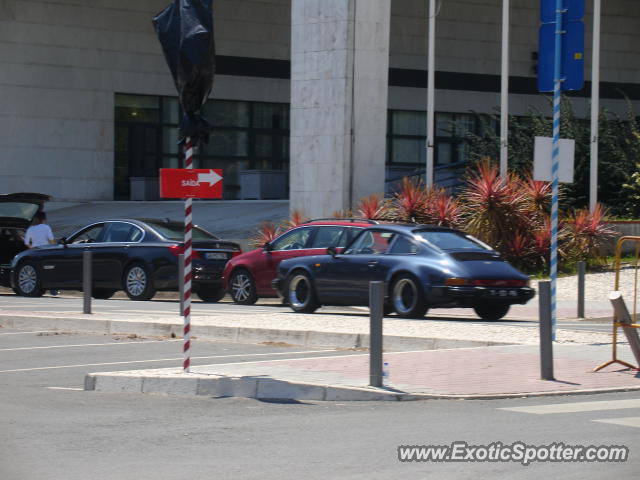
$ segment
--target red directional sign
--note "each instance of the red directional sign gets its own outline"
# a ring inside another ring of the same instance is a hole
[[[160,198],[222,198],[222,169],[160,169]]]

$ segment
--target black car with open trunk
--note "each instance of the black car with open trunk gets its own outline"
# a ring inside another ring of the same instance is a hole
[[[48,289],[65,290],[78,290],[82,288],[82,270],[83,252],[88,251],[92,253],[92,293],[95,298],[108,299],[118,290],[124,290],[131,300],[149,300],[159,291],[177,290],[179,286],[178,258],[184,251],[184,223],[158,219],[113,219],[91,223],[67,238],[62,238],[58,244],[38,247],[23,251],[13,258],[11,266],[11,286],[20,295],[33,297],[40,296]],[[222,272],[228,260],[242,251],[237,243],[220,239],[206,230],[195,226],[192,230],[193,259],[192,276],[192,289],[202,300],[213,302],[220,300],[225,294],[222,283]]]

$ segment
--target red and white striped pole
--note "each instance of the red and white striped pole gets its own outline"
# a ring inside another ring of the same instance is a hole
[[[192,279],[192,198],[185,198],[185,214],[184,223],[185,227],[184,240],[184,286],[183,309],[184,324],[183,329],[183,353],[184,357],[183,362],[183,373],[189,373],[190,369],[190,358],[189,354],[190,344],[190,315],[191,301]],[[185,169],[193,169],[193,148],[190,137],[186,137],[185,144]]]

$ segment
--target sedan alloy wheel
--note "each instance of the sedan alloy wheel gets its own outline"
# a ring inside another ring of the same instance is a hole
[[[23,296],[34,297],[43,296],[44,290],[40,285],[40,280],[38,272],[35,266],[30,263],[24,263],[18,268],[16,280],[18,293]]]
[[[127,269],[124,277],[125,291],[131,300],[150,300],[155,294],[155,289],[152,284],[146,268],[141,264],[134,264]]]
[[[243,269],[234,271],[230,280],[230,291],[232,299],[236,303],[244,305],[253,305],[257,300],[256,286],[250,273]]]

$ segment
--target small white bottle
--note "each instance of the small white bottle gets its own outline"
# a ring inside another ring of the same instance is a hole
[[[390,380],[389,362],[383,362],[383,371],[382,369],[383,384],[388,384]]]

